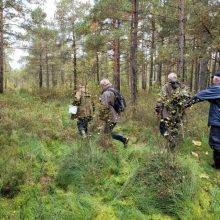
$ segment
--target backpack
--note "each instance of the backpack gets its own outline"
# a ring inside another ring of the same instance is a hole
[[[124,98],[117,90],[113,88],[110,88],[106,90],[111,91],[114,93],[115,97],[115,101],[113,106],[112,106],[117,113],[123,112],[125,110],[126,106],[126,102]]]

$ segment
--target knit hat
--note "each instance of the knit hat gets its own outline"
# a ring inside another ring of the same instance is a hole
[[[220,71],[216,71],[218,72],[215,72],[214,76],[220,77]]]
[[[176,73],[170,73],[168,76],[168,82],[177,82],[178,81]]]

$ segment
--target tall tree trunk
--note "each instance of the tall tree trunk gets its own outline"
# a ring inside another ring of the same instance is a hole
[[[184,4],[184,0],[179,0],[179,52],[178,69],[178,73],[181,77],[183,82],[184,81],[186,80],[185,71],[184,59],[185,43],[185,36],[184,29],[185,17]]]
[[[191,91],[193,91],[193,77],[194,69],[194,65],[196,65],[196,61],[194,58],[191,62],[190,78],[189,80],[190,90]],[[196,40],[194,35],[193,40],[192,50],[194,53],[195,48],[195,44]]]
[[[191,63],[190,77],[189,86],[190,84],[190,91],[194,90],[193,89],[193,78],[194,66],[194,62],[196,61],[192,60]]]
[[[197,92],[199,88],[199,69],[200,67],[198,62],[196,59],[195,64],[195,72],[194,87],[194,91]]]
[[[119,91],[120,91],[120,41],[119,37],[116,37],[113,41],[114,60],[114,68],[113,83],[115,88]],[[113,26],[115,30],[119,29],[120,23],[120,21],[118,19],[114,18],[113,21]]]
[[[142,74],[142,80],[141,78],[142,85],[142,89],[145,90],[146,90],[146,66],[145,55],[144,40],[144,33],[143,31],[142,38],[142,51],[141,58]]]
[[[4,72],[3,74],[4,70],[3,63],[4,63],[3,58],[4,60],[3,51],[3,0],[0,0],[0,93],[3,93],[4,87],[4,77],[3,79]]]
[[[51,65],[51,69],[52,83],[53,87],[56,87],[57,85],[57,81],[55,72],[54,68],[54,64]]]
[[[206,88],[207,87],[208,79],[208,66],[209,58],[202,58],[199,62],[199,75],[200,79],[199,77],[200,81],[199,79],[200,83],[200,90],[202,90]]]
[[[207,86],[210,86],[211,82],[212,84],[211,79],[211,71],[208,71],[208,77],[207,82]],[[209,62],[209,65],[208,70],[211,70],[212,66],[212,62]]]
[[[6,75],[5,78],[5,83],[4,88],[7,89],[7,84],[8,80]]]
[[[71,71],[69,78],[69,83],[70,81],[69,87],[72,88],[73,87],[72,83],[73,85],[73,76]]]
[[[47,44],[46,47],[46,54],[45,58],[46,66],[46,84],[48,90],[49,88],[49,68],[48,61],[48,57]]]
[[[65,75],[63,67],[62,66],[60,75],[61,79],[61,84],[64,85],[65,79]],[[64,65],[64,64],[63,63],[63,65]]]
[[[163,65],[162,61],[160,61],[158,70],[157,79],[159,85],[161,86],[162,82],[162,75]],[[161,38],[161,44],[163,47],[164,41],[164,37],[163,36],[159,37]]]
[[[157,80],[159,85],[161,86],[162,82],[162,76],[163,64],[161,61],[159,64],[158,71],[158,75]]]
[[[135,105],[137,96],[137,76],[138,72],[137,63],[137,41],[138,15],[138,0],[132,0],[132,11],[131,30],[131,43],[130,54],[131,72],[131,96],[132,104]]]
[[[96,77],[97,83],[98,85],[100,81],[99,70],[99,58],[98,51],[96,51]]]
[[[209,55],[207,57],[207,49],[208,45],[207,45],[209,38],[209,34],[210,34],[204,26],[201,36],[202,37],[201,48],[201,55],[202,57],[199,62],[200,66],[199,70],[200,84],[200,90],[205,89],[207,87],[208,77],[208,63],[210,58]]]
[[[214,61],[212,67],[212,73],[213,75],[216,71],[217,62],[218,56],[218,52],[215,52]]]
[[[151,40],[151,44],[150,59],[150,72],[149,81],[149,85],[151,88],[153,84],[153,80],[154,66],[154,58],[155,42],[155,19],[153,15],[151,22],[152,29]]]
[[[39,88],[42,88],[43,86],[43,77],[42,64],[42,52],[40,52],[40,59],[39,72]]]
[[[130,61],[130,56],[129,52],[126,56],[125,61],[125,66],[126,74],[127,82],[127,86],[130,87],[130,83],[131,79],[130,81],[131,74]]]
[[[72,46],[73,50],[73,63],[74,67],[73,68],[74,84],[74,91],[78,90],[77,89],[77,80],[78,82],[77,77],[77,65],[76,50],[76,39],[75,32],[73,29],[73,42]]]

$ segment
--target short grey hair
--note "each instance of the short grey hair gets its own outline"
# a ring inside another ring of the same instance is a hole
[[[105,87],[108,86],[112,86],[112,85],[108,79],[103,79],[100,81],[100,85]]]

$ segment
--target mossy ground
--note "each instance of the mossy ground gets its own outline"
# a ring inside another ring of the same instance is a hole
[[[135,112],[129,107],[123,115],[123,121],[115,128],[130,138],[128,148],[124,149],[122,145],[116,141],[104,141],[100,134],[101,124],[96,118],[91,125],[91,137],[85,140],[81,140],[76,129],[76,122],[71,120],[68,111],[68,106],[71,100],[69,93],[53,92],[33,94],[23,91],[7,91],[0,98],[1,117],[0,130],[0,219],[95,219],[101,220],[122,219],[152,219],[156,220],[163,219],[219,219],[220,213],[220,172],[211,168],[212,158],[212,152],[208,145],[208,130],[207,125],[208,103],[201,103],[187,111],[186,121],[181,140],[175,153],[167,151],[165,141],[158,132],[158,120],[153,113],[156,97],[140,93],[140,98]],[[202,146],[198,147],[192,144],[192,140],[202,141]]]

